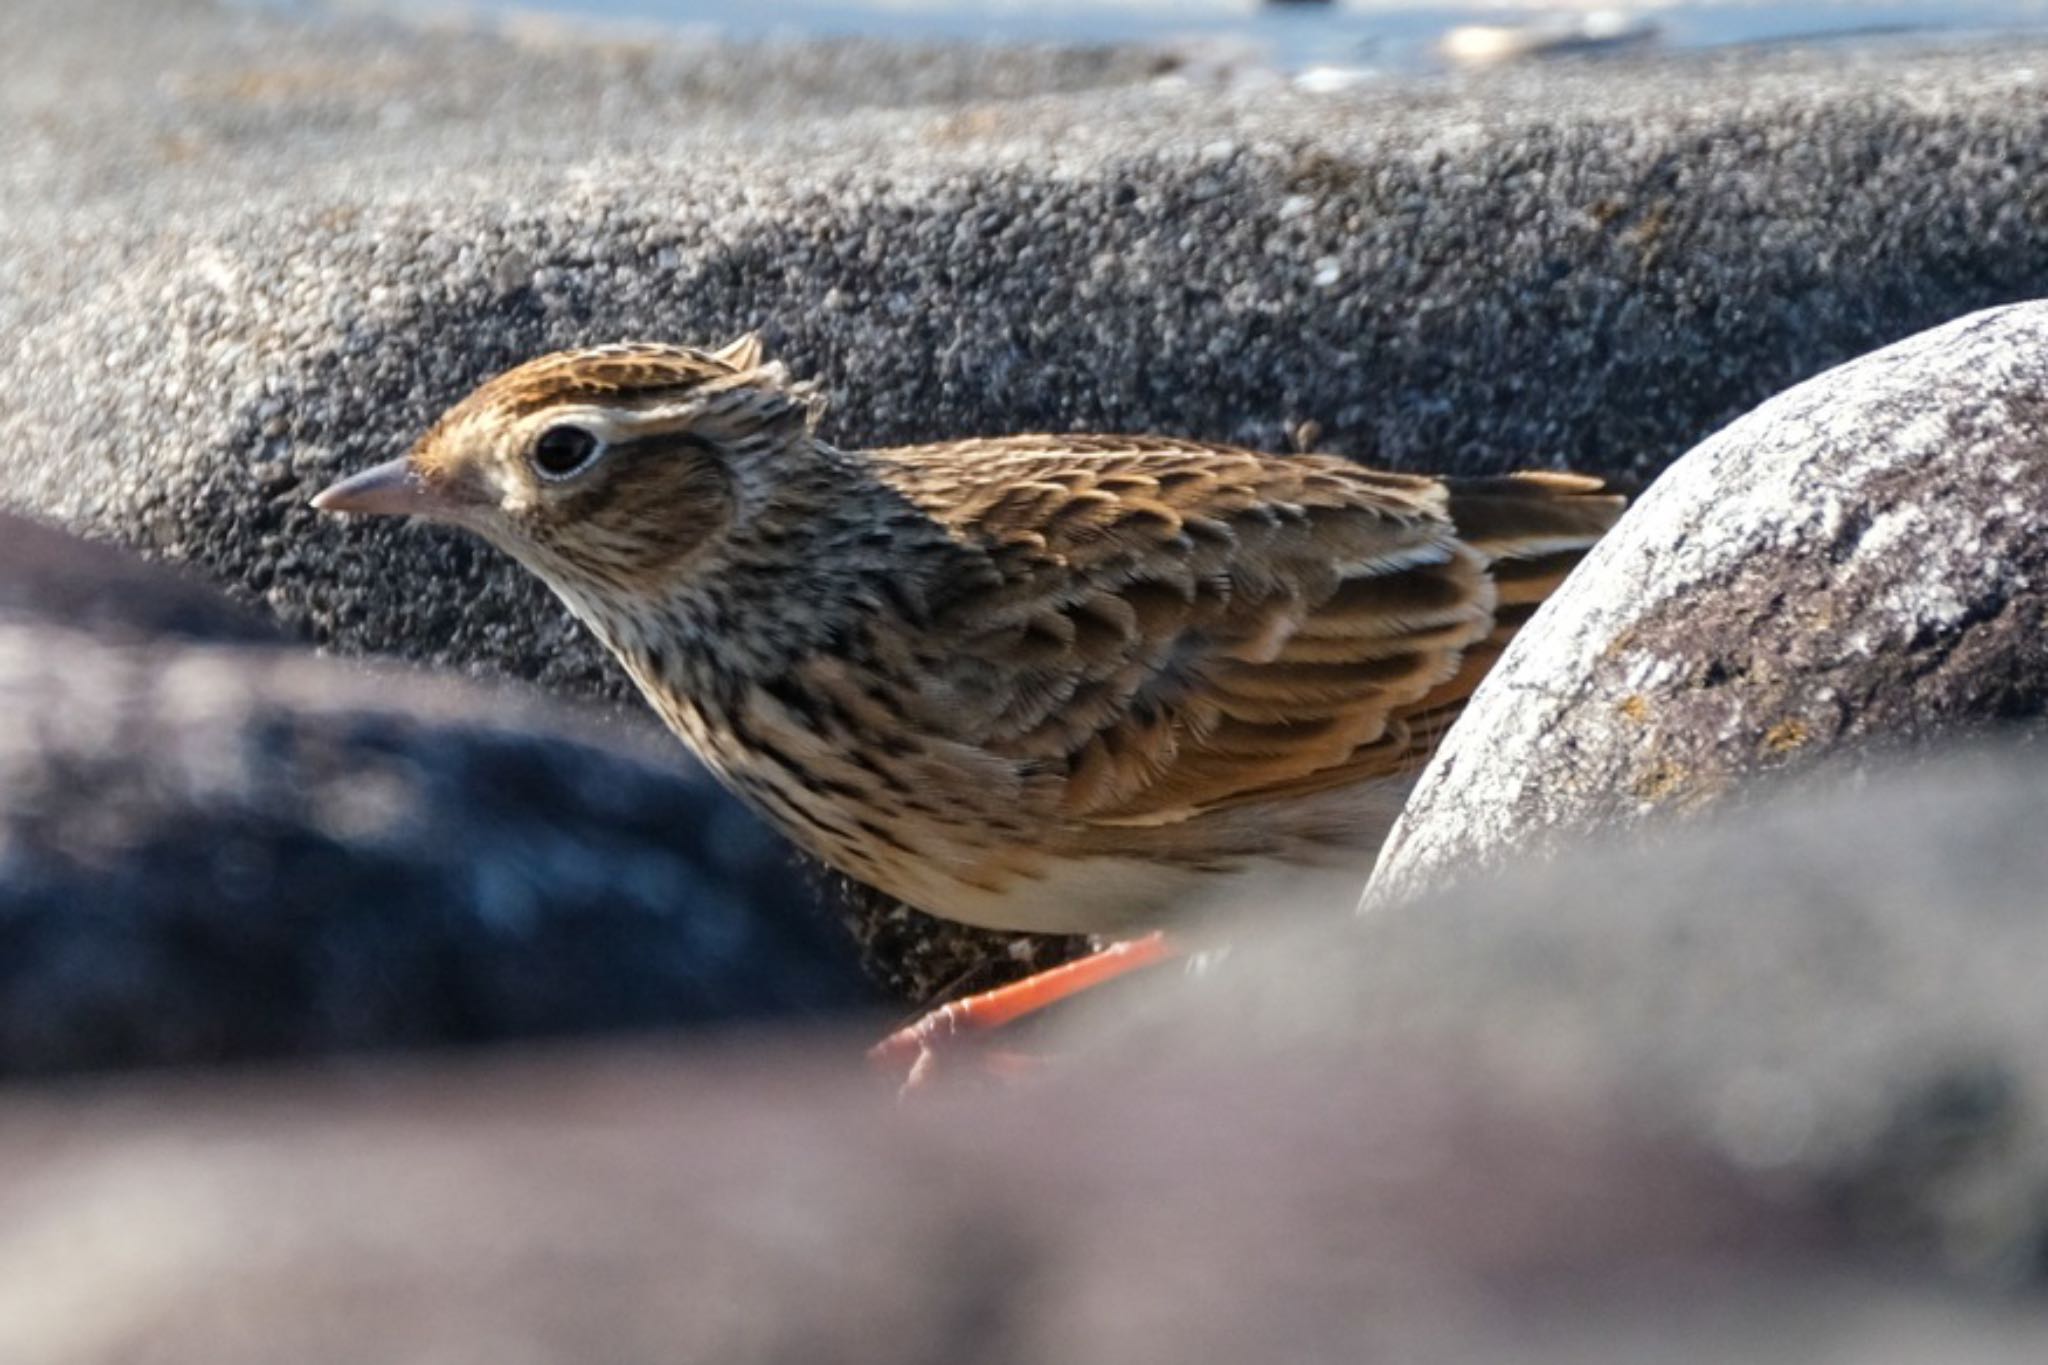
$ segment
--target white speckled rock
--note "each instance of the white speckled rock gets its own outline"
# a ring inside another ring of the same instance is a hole
[[[1367,892],[1368,905],[1400,898],[1512,855],[1547,849],[1570,837],[1704,804],[1759,776],[1878,745],[1916,743],[2043,711],[2048,694],[2048,652],[2042,632],[2048,573],[2048,304],[2030,303],[1978,314],[1847,364],[1783,394],[1710,439],[1675,464],[1516,641],[1421,780]]]

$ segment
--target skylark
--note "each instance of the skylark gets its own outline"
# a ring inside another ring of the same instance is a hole
[[[407,455],[333,485],[314,501],[323,510],[412,515],[472,530],[535,572],[614,654],[661,717],[712,770],[792,839],[837,869],[937,916],[1003,929],[1130,936],[1220,911],[1354,902],[1410,781],[1509,637],[1621,512],[1625,497],[1598,479],[1554,472],[1456,480],[1372,471],[1331,455],[1284,456],[1163,436],[1023,435],[854,452],[819,439],[813,399],[749,336],[719,350],[623,344],[548,355],[493,378],[445,414]],[[972,1007],[904,1036],[919,1046]]]

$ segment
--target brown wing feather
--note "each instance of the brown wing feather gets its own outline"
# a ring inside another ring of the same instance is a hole
[[[1261,792],[1258,799],[1307,794],[1352,782],[1401,775],[1424,763],[1515,634],[1590,548],[1621,515],[1633,494],[1626,483],[1566,473],[1534,472],[1477,480],[1446,480],[1449,515],[1460,541],[1484,555],[1495,592],[1490,629],[1462,649],[1453,673],[1413,702],[1391,710],[1386,741],[1364,747],[1336,766],[1317,770],[1285,789]]]
[[[901,451],[913,496],[987,557],[1001,578],[998,592],[975,591],[938,624],[954,641],[950,724],[983,748],[1060,777],[1060,813],[1083,826],[1158,826],[1246,803],[1279,799],[1409,771],[1431,750],[1523,614],[1617,515],[1623,502],[1596,480],[1551,474],[1456,482],[1367,471],[1332,457],[1286,457],[1162,440],[1046,436],[954,445],[943,462]],[[962,697],[981,701],[962,716]]]
[[[1490,630],[1465,646],[1451,675],[1410,704],[1394,708],[1387,721],[1390,742],[1364,747],[1337,766],[1318,770],[1286,790],[1262,792],[1259,799],[1306,794],[1353,782],[1405,774],[1425,762],[1518,630],[1626,508],[1634,493],[1626,482],[1560,472],[1529,472],[1488,479],[1446,480],[1449,516],[1460,540],[1485,556],[1495,593]]]

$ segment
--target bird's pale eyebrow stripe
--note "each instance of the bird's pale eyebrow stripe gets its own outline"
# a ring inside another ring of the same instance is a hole
[[[502,401],[506,411],[513,417],[524,417],[552,407],[578,403],[596,406],[627,399],[635,403],[658,403],[664,400],[685,398],[700,389],[705,381],[701,378],[669,384],[638,386],[604,383],[588,383],[538,386],[515,393]]]

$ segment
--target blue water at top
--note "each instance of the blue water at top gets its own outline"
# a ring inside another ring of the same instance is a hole
[[[1287,70],[1322,64],[1401,68],[1431,64],[1430,53],[1445,33],[1464,24],[1518,25],[1585,12],[1586,5],[1527,6],[1410,4],[1400,0],[1339,0],[1335,3],[1261,3],[1255,0],[828,0],[465,0],[461,9],[483,13],[541,13],[559,17],[660,24],[690,32],[742,39],[819,36],[862,36],[888,39],[1014,43],[1225,43]],[[1763,4],[1729,0],[1670,0],[1657,4],[1617,4],[1612,8],[1654,27],[1658,47],[1694,49],[1813,40],[1912,39],[2022,32],[2048,33],[2048,0],[1805,0],[1801,3]],[[410,12],[433,8],[433,0],[350,0],[350,7]]]

